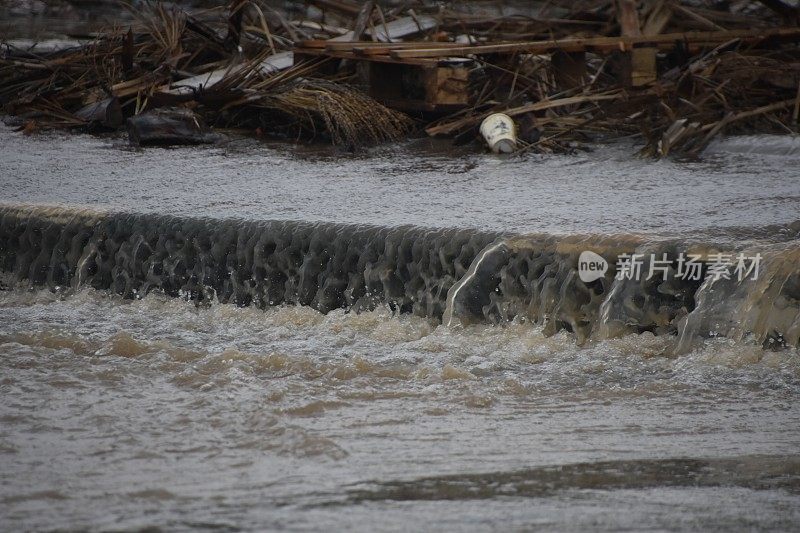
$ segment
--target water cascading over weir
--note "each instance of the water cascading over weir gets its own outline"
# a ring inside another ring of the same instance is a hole
[[[116,213],[82,209],[0,205],[0,266],[9,285],[69,291],[88,286],[136,299],[154,290],[202,303],[218,302],[265,307],[286,304],[306,305],[325,313],[341,307],[355,313],[385,304],[395,311],[439,319],[447,325],[475,322],[501,323],[517,318],[543,324],[545,335],[568,329],[580,342],[648,331],[661,335],[675,335],[677,352],[689,351],[696,339],[718,335],[750,340],[771,347],[800,345],[800,247],[797,240],[763,245],[747,251],[762,256],[759,277],[686,280],[678,276],[675,263],[670,265],[662,278],[616,279],[616,262],[622,254],[642,253],[646,273],[650,256],[676,258],[683,252],[708,258],[715,248],[669,240],[649,240],[633,236],[583,236],[517,235],[471,230],[371,226],[324,223],[176,217],[163,215]],[[610,266],[602,277],[587,284],[580,279],[577,268],[580,253],[589,250],[603,257]]]

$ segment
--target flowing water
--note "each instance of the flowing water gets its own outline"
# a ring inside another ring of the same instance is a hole
[[[718,143],[700,162],[646,161],[630,158],[631,146],[611,145],[571,156],[511,158],[442,150],[424,140],[349,155],[236,140],[213,148],[131,151],[119,139],[54,135],[25,137],[0,129],[0,522],[6,530],[268,529],[673,530],[794,529],[800,520],[800,279],[798,149],[795,141],[762,137]],[[759,279],[680,280],[672,263],[662,282],[615,279],[615,257],[633,253],[696,253],[707,276],[714,252],[762,254]],[[604,276],[586,284],[577,277],[578,253],[591,249],[611,264]]]

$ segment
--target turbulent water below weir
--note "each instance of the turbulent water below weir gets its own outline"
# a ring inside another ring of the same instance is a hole
[[[126,300],[87,288],[64,299],[48,291],[0,292],[0,412],[1,510],[5,526],[13,529],[84,528],[107,530],[155,526],[164,528],[397,530],[438,527],[469,530],[543,528],[565,530],[669,529],[720,530],[759,528],[793,529],[800,518],[800,364],[796,350],[773,352],[715,337],[681,358],[667,357],[670,340],[647,333],[604,341],[580,349],[565,331],[550,337],[526,323],[447,328],[427,319],[380,309],[359,314],[334,311],[325,316],[307,307],[245,308],[222,304],[203,309],[182,300],[152,294],[142,300]]]
[[[219,148],[130,152],[113,140],[47,135],[27,139],[2,129],[0,145],[0,522],[9,530],[85,529],[380,530],[793,530],[800,519],[800,279],[798,153],[794,141],[755,138],[719,144],[699,163],[633,161],[618,147],[605,147],[592,154],[541,159],[506,159],[463,153],[445,157],[419,143],[378,149],[367,157],[302,153],[241,141]],[[758,280],[682,281],[670,269],[664,282],[615,280],[614,258],[629,252],[700,255],[706,274],[712,252],[762,254]],[[577,277],[577,257],[583,249],[596,252],[612,264],[604,277],[586,284]]]

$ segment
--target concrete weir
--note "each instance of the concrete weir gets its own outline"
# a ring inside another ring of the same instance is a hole
[[[391,227],[284,221],[197,218],[107,212],[61,207],[0,206],[0,269],[12,276],[12,284],[68,291],[88,286],[130,298],[142,297],[153,290],[203,303],[217,302],[263,307],[287,304],[309,306],[323,313],[342,308],[355,312],[385,305],[400,313],[410,313],[442,321],[447,325],[474,322],[500,323],[519,318],[543,324],[545,335],[565,330],[573,332],[578,343],[645,331],[676,336],[679,351],[691,350],[695,339],[715,335],[754,340],[767,346],[800,345],[800,250],[796,242],[767,245],[747,252],[763,256],[759,278],[710,280],[707,276],[715,249],[671,241],[649,241],[633,236],[588,236],[516,235],[465,229],[429,229],[411,226]],[[595,252],[610,264],[603,277],[585,284],[578,275],[578,256],[585,250]],[[642,274],[638,279],[617,279],[618,257],[636,253],[643,257]],[[682,252],[700,256],[704,278],[690,280],[680,277],[677,259]],[[647,275],[652,258],[673,258],[656,277]]]

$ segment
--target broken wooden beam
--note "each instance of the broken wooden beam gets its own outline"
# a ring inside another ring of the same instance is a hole
[[[354,24],[352,32],[352,39],[356,41],[361,41],[362,37],[366,31],[368,23],[374,9],[374,0],[368,0],[364,2],[359,11]]]
[[[327,57],[339,59],[360,60],[383,63],[429,66],[434,66],[438,64],[441,59],[429,58],[415,58],[397,59],[388,54],[381,54],[365,56],[355,54],[352,50],[330,50],[315,48],[299,49],[294,50],[295,63],[299,63],[302,60],[312,57]]]
[[[751,45],[766,40],[794,42],[800,41],[800,28],[775,28],[777,29],[735,30],[712,32],[686,32],[655,35],[646,35],[638,37],[603,37],[489,44],[439,48],[429,47],[414,49],[392,49],[389,54],[396,59],[415,58],[427,58],[505,53],[518,53],[545,54],[560,50],[567,52],[591,51],[601,53],[609,53],[616,50],[624,51],[636,48],[656,47],[666,49],[672,49],[676,42],[707,45],[714,43],[720,44],[732,40],[740,40]]]
[[[619,64],[621,85],[635,87],[644,86],[656,80],[656,48],[651,47],[620,51]],[[617,10],[617,19],[620,26],[621,36],[635,38],[642,37],[641,29],[637,4],[634,0],[617,0],[616,4]]]
[[[596,102],[620,99],[626,95],[620,90],[610,92],[591,95],[584,95],[541,101],[505,110],[503,112],[511,117],[549,109],[590,102]],[[430,126],[424,131],[431,136],[443,136],[450,135],[463,129],[479,123],[484,119],[496,111],[490,110],[483,113],[466,117],[441,124]]]
[[[616,0],[617,20],[620,26],[620,35],[625,36],[634,37],[641,36],[641,31],[636,0]]]

